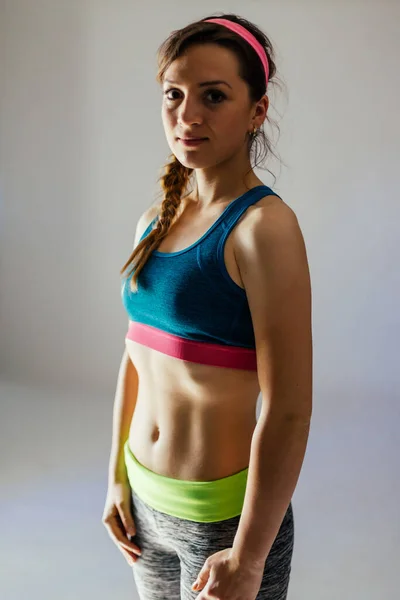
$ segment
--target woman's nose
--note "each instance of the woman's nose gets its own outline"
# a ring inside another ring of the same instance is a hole
[[[186,99],[187,100],[183,100],[178,109],[178,122],[179,122],[187,126],[188,125],[201,124],[203,120],[200,107],[197,102]]]

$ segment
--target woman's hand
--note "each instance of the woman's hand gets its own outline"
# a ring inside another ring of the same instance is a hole
[[[109,482],[107,496],[102,521],[110,536],[131,567],[135,563],[141,553],[140,548],[129,540],[128,535],[132,536],[136,535],[136,527],[130,510],[131,498],[131,490],[128,479],[123,479],[119,482]]]
[[[264,565],[255,565],[252,567],[241,565],[232,552],[232,548],[227,548],[208,557],[197,578],[198,587],[192,586],[193,591],[203,590],[197,598],[197,600],[207,600],[211,598],[218,600],[255,600],[260,588],[264,569]]]

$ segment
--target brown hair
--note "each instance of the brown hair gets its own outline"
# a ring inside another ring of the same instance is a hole
[[[188,47],[197,44],[214,43],[230,49],[235,53],[239,62],[239,76],[248,84],[251,101],[256,102],[262,98],[266,91],[265,73],[261,62],[256,52],[248,42],[234,32],[218,24],[203,22],[207,19],[218,16],[240,24],[248,29],[262,45],[266,53],[269,66],[269,83],[276,73],[275,57],[272,45],[267,36],[257,27],[247,20],[234,14],[219,14],[192,23],[181,29],[173,31],[158,49],[158,65],[157,82],[162,83],[165,72],[174,60],[181,56]],[[121,274],[131,265],[131,270],[127,273],[126,278],[135,270],[130,286],[132,291],[136,292],[138,284],[137,279],[153,250],[157,249],[162,240],[166,236],[179,207],[183,193],[190,182],[193,169],[184,166],[172,153],[171,160],[165,167],[165,174],[159,178],[163,194],[163,199],[157,225],[144,239],[140,241],[121,270]],[[270,153],[276,156],[269,140],[260,127],[255,136],[250,135],[248,141],[249,153],[255,148],[254,154],[257,160],[257,142],[261,141],[260,146],[264,151],[261,156],[261,161]],[[271,122],[267,115],[266,119]],[[257,161],[254,166],[258,166]]]

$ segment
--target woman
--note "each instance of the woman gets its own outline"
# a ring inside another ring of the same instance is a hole
[[[295,213],[253,173],[249,155],[259,137],[271,149],[261,129],[268,110],[267,84],[276,72],[270,41],[257,27],[236,15],[201,20],[171,34],[159,50],[159,81],[163,88],[162,119],[173,156],[161,181],[164,192],[163,202],[150,207],[138,220],[134,250],[121,272],[128,270],[122,289],[123,302],[129,317],[129,327],[117,384],[107,498],[103,516],[104,526],[132,568],[141,600],[215,599],[224,600],[282,600],[287,597],[294,540],[292,498],[305,454],[311,415],[312,375],[311,289],[304,241]],[[256,420],[256,401],[262,391],[261,414]]]

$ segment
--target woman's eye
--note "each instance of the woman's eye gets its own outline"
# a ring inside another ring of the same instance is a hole
[[[209,95],[213,95],[214,97],[216,96],[224,100],[225,96],[223,93],[216,90],[215,91],[211,91],[207,94]],[[220,103],[218,102],[212,102],[215,103]]]
[[[168,100],[172,100],[176,98],[174,98],[168,97],[168,93],[169,95],[172,91],[173,92],[177,90],[166,90],[168,91],[164,92],[164,94]]]
[[[211,96],[216,97],[222,99],[222,100],[226,98],[225,94],[224,94],[218,90],[210,90],[206,92],[205,96],[207,97]],[[169,97],[168,95],[172,93],[176,93],[177,91],[178,90],[171,89],[167,90],[164,94],[167,98],[169,100],[175,100],[178,98],[174,97]],[[221,102],[220,100],[215,101],[211,100],[212,105],[213,104],[217,104]]]

